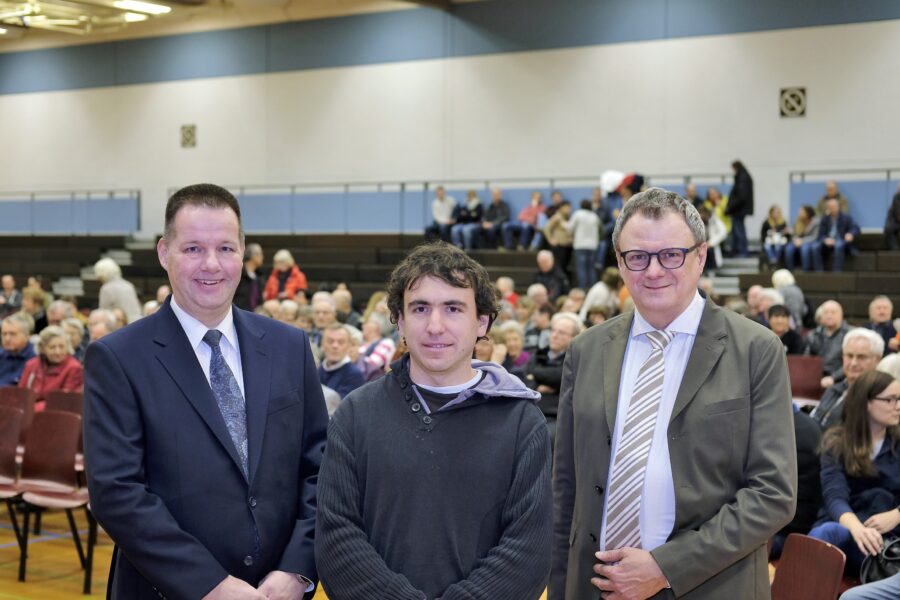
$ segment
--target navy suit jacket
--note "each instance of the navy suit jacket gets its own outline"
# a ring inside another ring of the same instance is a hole
[[[148,598],[198,599],[205,595],[229,574],[256,586],[267,573],[278,570],[301,574],[315,581],[314,532],[317,475],[324,449],[327,413],[307,338],[301,330],[234,308],[234,322],[240,348],[246,401],[250,477],[245,477],[219,408],[185,332],[167,303],[156,313],[89,345],[85,358],[85,457],[93,513],[118,546],[110,574],[110,597],[130,600]]]
[[[850,233],[854,235],[854,238],[858,238],[860,234],[860,229],[850,215],[840,212],[837,218],[836,227],[838,238],[843,239],[845,234]],[[829,214],[822,217],[820,224],[818,238],[820,241],[829,237],[832,226],[832,218]]]

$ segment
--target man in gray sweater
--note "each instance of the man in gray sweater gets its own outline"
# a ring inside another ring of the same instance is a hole
[[[536,404],[539,396],[497,364],[471,360],[476,339],[485,335],[498,311],[498,296],[484,268],[455,247],[442,243],[415,248],[390,276],[388,305],[409,350],[387,375],[347,395],[329,424],[328,443],[318,483],[316,558],[321,580],[330,599],[389,598],[393,600],[443,599],[526,600],[538,598],[546,585],[549,569],[552,504],[550,488],[550,446],[546,423]]]

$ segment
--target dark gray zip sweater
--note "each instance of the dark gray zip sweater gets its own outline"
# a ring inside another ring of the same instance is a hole
[[[327,448],[319,476],[316,539],[316,557],[319,576],[331,600],[404,599],[532,600],[540,596],[546,584],[549,568],[552,504],[550,485],[550,445],[545,420],[535,403],[536,395],[494,363],[472,363],[488,373],[464,400],[427,415],[408,376],[408,358],[394,363],[392,373],[351,393],[336,411],[329,425]]]

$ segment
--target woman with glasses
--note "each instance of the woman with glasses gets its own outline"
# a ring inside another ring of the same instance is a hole
[[[883,548],[885,535],[900,533],[900,404],[900,381],[881,371],[870,371],[861,375],[848,389],[844,405],[842,424],[826,431],[822,440],[821,477],[825,515],[810,532],[810,536],[834,544],[847,554],[847,568],[851,573],[858,570],[864,556],[877,554]]]

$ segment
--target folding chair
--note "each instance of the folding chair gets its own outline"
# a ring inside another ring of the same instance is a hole
[[[24,444],[25,437],[32,423],[34,414],[35,396],[33,390],[26,388],[21,388],[14,386],[5,386],[0,388],[0,405],[12,406],[23,410],[23,416],[19,443]]]
[[[5,501],[15,535],[21,550],[22,536],[18,523],[13,502],[21,493],[18,488],[17,450],[23,418],[23,411],[17,408],[0,404],[0,499]]]
[[[834,600],[837,596],[841,585],[846,557],[840,549],[828,543],[803,535],[794,533],[788,536],[771,585],[772,600]]]
[[[817,401],[822,397],[823,391],[820,384],[823,374],[823,360],[820,356],[787,355],[787,360],[792,396],[796,399]]]
[[[32,512],[55,509],[65,510],[70,528],[82,568],[85,569],[84,594],[90,593],[94,547],[97,535],[97,524],[88,507],[89,498],[87,488],[79,486],[75,468],[75,458],[81,430],[81,417],[73,413],[47,410],[35,415],[31,432],[26,443],[19,488],[23,492],[24,510],[20,558],[19,581],[25,581],[29,519]],[[89,526],[86,555],[72,510],[84,507]]]
[[[46,397],[45,410],[52,410],[68,412],[83,416],[83,394],[80,392],[50,391]]]

